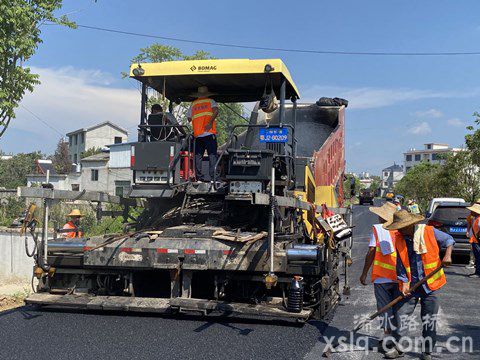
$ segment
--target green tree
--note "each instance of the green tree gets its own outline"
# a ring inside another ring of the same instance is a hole
[[[99,147],[92,147],[81,153],[81,159],[86,158],[86,157],[101,153],[102,151],[103,150]]]
[[[423,162],[411,168],[405,175],[396,185],[394,191],[395,193],[402,194],[407,199],[411,198],[416,200],[419,205],[422,209],[426,208],[431,198],[438,197],[442,197],[446,196],[439,180],[442,169],[441,165],[427,162]]]
[[[374,191],[375,196],[379,196],[380,195],[381,179],[379,176],[371,176],[372,182],[370,186],[370,188],[373,192]]]
[[[175,47],[156,43],[144,48],[140,48],[140,53],[131,60],[131,64],[146,62],[160,62],[182,60],[196,60],[215,59],[210,53],[202,50],[197,51],[192,54],[185,54],[179,49]],[[217,119],[217,135],[219,144],[225,143],[229,135],[231,127],[238,124],[242,124],[246,122],[239,114],[243,116],[245,111],[244,106],[239,103],[229,103],[227,104],[219,104],[219,115]],[[152,105],[156,103],[161,105],[163,109],[167,109],[169,104],[168,100],[163,98],[162,94],[156,93],[148,97],[147,104],[148,109]],[[175,104],[176,108],[174,112],[181,124],[187,125],[186,112],[189,106],[188,102],[187,103]],[[122,77],[127,77],[128,73],[122,73]],[[237,133],[241,132],[240,128]]]
[[[1,199],[0,204],[0,226],[10,226],[15,218],[19,217],[22,213],[25,208],[25,200],[20,198],[14,197],[9,197],[11,198]]]
[[[344,193],[344,197],[345,199],[349,199],[358,195],[359,191],[363,186],[360,182],[359,178],[355,176],[352,174],[346,174],[345,177],[343,187]],[[352,180],[354,183],[353,188],[352,185]],[[353,189],[353,193],[352,195],[352,191]]]
[[[71,170],[72,164],[69,153],[69,148],[68,143],[62,137],[58,142],[56,150],[52,158],[52,163],[56,172],[59,174],[68,174]]]
[[[450,154],[446,157],[444,165],[439,172],[439,177],[438,186],[443,192],[444,196],[451,197],[459,197],[464,199],[469,202],[475,202],[480,196],[480,173],[476,164],[475,164],[473,152],[469,151],[464,151],[454,154]]]
[[[27,182],[27,175],[33,173],[35,170],[35,161],[42,158],[43,156],[39,151],[25,154],[21,153],[13,156],[11,159],[5,160],[0,160],[0,186],[9,189],[13,189],[19,186],[26,186]]]
[[[0,139],[15,116],[15,112],[26,91],[33,91],[35,85],[39,84],[39,76],[31,72],[29,67],[23,65],[32,57],[41,42],[41,25],[48,21],[53,23],[65,25],[74,26],[65,16],[57,17],[53,13],[62,6],[62,0],[11,0],[0,2],[0,130]]]
[[[480,129],[476,129],[472,126],[467,126],[467,130],[474,132],[466,135],[465,137],[467,149],[471,154],[472,156],[471,160],[476,166],[480,167]],[[480,125],[480,113],[476,112],[474,113],[475,121],[475,125]]]

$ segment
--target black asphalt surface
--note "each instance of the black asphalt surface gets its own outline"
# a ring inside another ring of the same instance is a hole
[[[118,313],[100,313],[50,310],[44,311],[24,307],[0,313],[0,359],[192,359],[320,359],[325,346],[323,335],[336,336],[352,328],[354,314],[371,313],[375,308],[372,285],[365,287],[359,284],[358,278],[363,264],[363,257],[368,244],[370,229],[376,218],[368,212],[368,207],[357,206],[354,211],[355,243],[352,255],[354,262],[351,268],[352,291],[350,296],[344,298],[328,323],[320,321],[312,321],[303,326],[280,322],[222,318],[172,317]],[[458,266],[447,270],[449,283],[441,295],[443,320],[440,340],[444,342],[446,334],[469,335],[477,338],[474,345],[475,355],[441,355],[444,359],[463,358],[470,359],[479,358],[480,322],[478,314],[480,280],[467,278],[464,266]],[[365,359],[382,358],[377,353],[353,352],[332,354],[332,359]],[[374,338],[379,334],[369,334]]]

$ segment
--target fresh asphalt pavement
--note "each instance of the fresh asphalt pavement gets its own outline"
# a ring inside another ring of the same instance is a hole
[[[351,295],[343,297],[341,303],[328,321],[312,321],[302,326],[279,322],[224,318],[174,317],[118,313],[103,313],[49,310],[40,311],[29,307],[24,307],[0,313],[0,359],[116,359],[230,359],[320,359],[326,344],[324,337],[347,335],[354,324],[355,315],[365,315],[375,310],[375,303],[372,286],[362,286],[358,280],[363,264],[364,254],[368,246],[369,232],[376,219],[368,210],[367,206],[357,206],[354,210],[355,235],[352,256],[354,263],[350,269],[351,279]],[[480,280],[468,278],[466,274],[470,271],[459,265],[447,269],[448,285],[438,292],[441,305],[439,321],[439,345],[444,346],[450,336],[464,337],[469,335],[473,340],[473,354],[448,354],[444,351],[433,358],[452,359],[480,359],[480,319],[478,315],[480,291]],[[367,353],[363,347],[353,347],[350,351],[332,354],[330,359],[381,359],[382,355],[371,351]],[[356,337],[366,335],[371,341],[370,346],[374,346],[379,333],[375,326],[360,331]],[[406,358],[416,358],[416,353],[409,353]]]

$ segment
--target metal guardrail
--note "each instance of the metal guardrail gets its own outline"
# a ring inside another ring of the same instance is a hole
[[[30,187],[17,187],[17,196],[28,198],[36,198],[54,200],[71,200],[73,201],[78,200],[96,202],[101,202],[133,206],[141,206],[141,203],[135,199],[130,199],[108,194],[103,192],[93,191],[85,191],[59,190],[46,188]]]

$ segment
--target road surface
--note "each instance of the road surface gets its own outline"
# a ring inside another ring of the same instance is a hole
[[[104,359],[203,359],[319,359],[325,347],[324,337],[346,334],[353,326],[354,315],[367,314],[376,308],[372,286],[360,286],[358,279],[363,263],[363,258],[368,242],[370,228],[375,219],[366,206],[357,206],[354,211],[355,243],[352,255],[354,262],[351,268],[351,295],[344,298],[328,323],[321,321],[312,321],[302,327],[280,322],[265,322],[261,321],[190,317],[174,318],[157,316],[119,313],[101,313],[49,310],[41,311],[26,307],[0,313],[0,359]],[[475,359],[480,357],[480,318],[477,312],[480,280],[465,277],[467,270],[462,266],[455,266],[447,270],[448,284],[440,293],[441,308],[439,344],[444,345],[448,335],[471,336],[474,340],[474,355],[467,354],[459,355],[443,354],[435,358]],[[374,352],[366,353],[354,347],[353,351],[332,354],[331,359],[382,359],[380,355]],[[360,335],[369,335],[373,343],[379,334],[376,329],[360,332]],[[415,358],[413,354],[408,354],[406,358]]]

